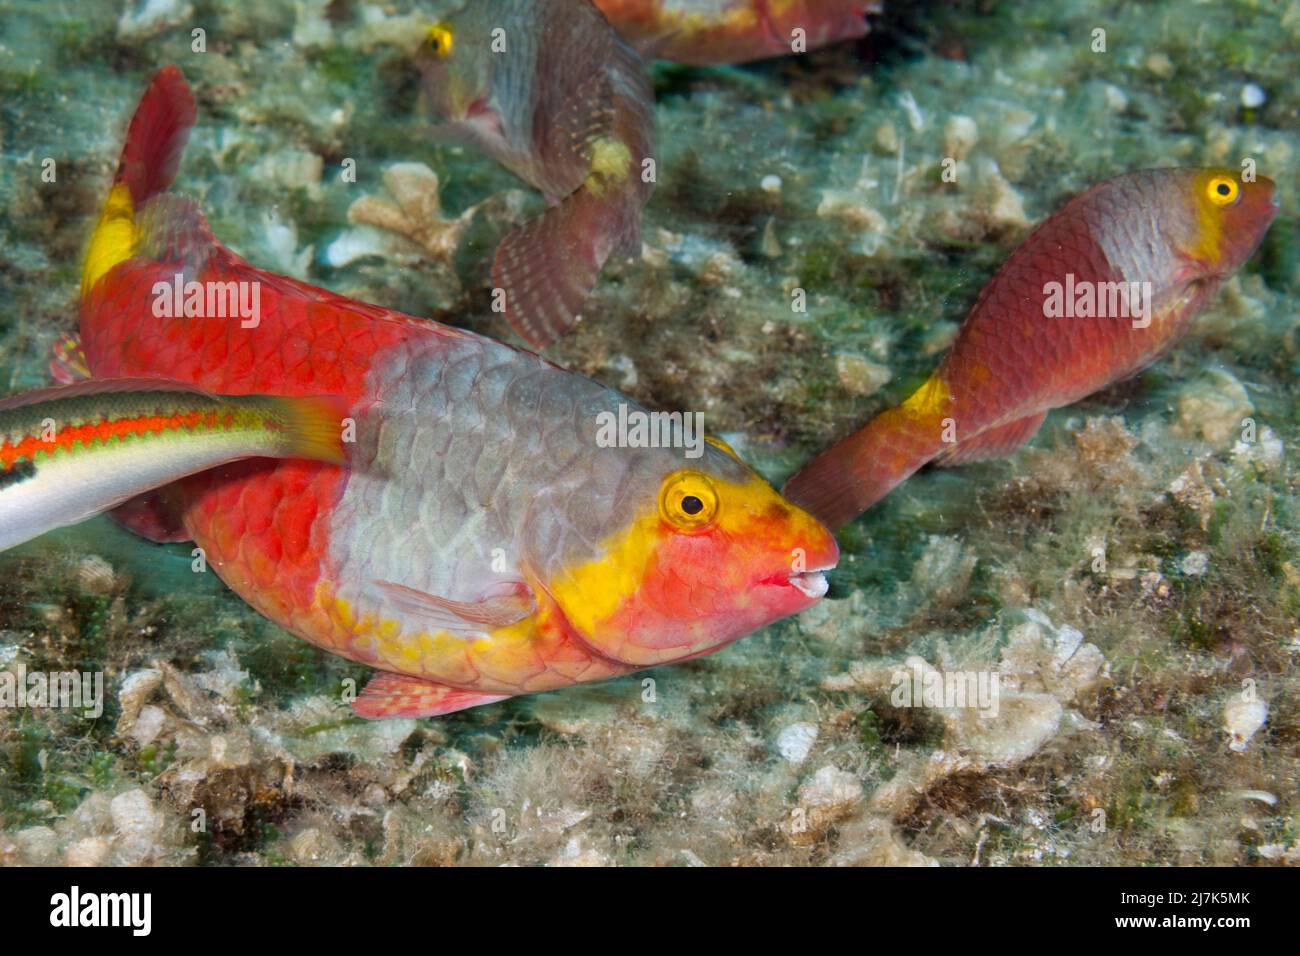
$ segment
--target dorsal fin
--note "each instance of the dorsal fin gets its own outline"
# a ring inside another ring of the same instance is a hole
[[[155,197],[145,205],[136,222],[137,238],[135,256],[178,265],[187,276],[200,273],[218,244],[197,201],[189,197],[167,194]]]
[[[84,298],[114,266],[137,256],[140,237],[136,219],[143,206],[166,192],[174,180],[183,150],[196,118],[196,108],[194,98],[179,68],[171,65],[159,71],[142,97],[130,124],[113,185],[89,244],[84,262],[81,289]]]

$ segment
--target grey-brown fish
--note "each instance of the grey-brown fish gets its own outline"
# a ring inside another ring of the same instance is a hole
[[[644,64],[588,0],[475,0],[460,13],[429,28],[419,57],[430,99],[444,121],[435,131],[480,149],[544,194],[551,209],[507,235],[497,250],[493,267],[494,307],[529,344],[540,349],[560,338],[578,318],[608,257],[640,255],[640,214],[655,185],[653,93]]]

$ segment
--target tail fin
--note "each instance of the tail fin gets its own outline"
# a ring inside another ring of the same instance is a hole
[[[171,187],[196,116],[195,100],[179,68],[169,65],[157,73],[141,99],[130,124],[112,188],[91,240],[83,268],[82,291],[83,298],[106,273],[119,263],[135,256],[139,238],[136,217],[144,203]]]
[[[533,347],[541,349],[555,342],[576,322],[606,260],[615,249],[630,249],[632,236],[639,235],[640,201],[625,193],[600,192],[589,183],[539,217],[521,226],[506,236],[496,252],[492,281],[505,295],[505,315],[513,329]]]
[[[255,400],[263,403],[282,430],[280,451],[283,457],[322,461],[340,465],[347,461],[343,443],[344,421],[348,413],[345,401],[330,397],[267,397]]]
[[[901,406],[882,412],[865,426],[811,460],[783,486],[783,495],[807,510],[834,531],[855,518],[948,447],[944,440],[945,421],[950,415],[951,396],[940,374],[936,373]]]

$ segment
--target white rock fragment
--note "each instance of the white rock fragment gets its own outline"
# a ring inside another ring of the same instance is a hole
[[[151,668],[133,672],[124,677],[119,694],[119,718],[114,732],[120,736],[130,734],[146,702],[162,684],[162,674],[159,669]]]
[[[837,220],[857,232],[878,235],[883,235],[889,231],[889,224],[885,217],[868,203],[864,192],[857,189],[827,189],[822,191],[816,213],[819,218]]]
[[[1182,388],[1177,403],[1177,420],[1170,428],[1176,436],[1184,438],[1200,438],[1218,447],[1224,446],[1241,432],[1243,420],[1254,412],[1254,408],[1243,385],[1234,375],[1222,369],[1210,369]]]
[[[1157,52],[1148,56],[1144,64],[1149,72],[1162,79],[1168,79],[1173,75],[1175,68],[1173,63],[1169,56],[1161,52]]]
[[[911,91],[905,91],[898,96],[898,103],[905,113],[911,128],[914,132],[919,132],[925,128],[925,119]]]
[[[857,354],[843,352],[836,355],[835,366],[837,377],[841,385],[851,394],[859,396],[867,396],[876,392],[893,378],[891,368]]]
[[[128,3],[117,24],[117,35],[120,40],[138,39],[155,34],[190,18],[193,11],[192,6],[184,0],[144,0],[138,3]]]
[[[807,758],[819,734],[818,726],[810,722],[798,722],[783,728],[779,733],[776,740],[776,747],[781,756],[787,761],[795,765],[802,764]]]
[[[874,136],[876,144],[882,151],[892,154],[898,152],[900,141],[897,129],[891,121],[886,121],[877,127]]]
[[[157,739],[164,728],[166,721],[166,713],[159,707],[151,704],[143,707],[133,723],[124,735],[129,737],[142,747],[150,744]]]
[[[75,842],[68,846],[64,853],[64,865],[72,867],[96,867],[104,865],[107,861],[112,848],[110,841],[102,837],[90,837]]]
[[[357,226],[343,230],[335,240],[325,247],[323,255],[324,261],[333,268],[342,268],[362,259],[372,257],[382,259],[392,254],[392,244],[384,233],[372,226]]]
[[[252,169],[253,178],[288,190],[303,189],[312,200],[320,198],[324,161],[321,156],[306,150],[290,148],[266,155]]]
[[[297,47],[306,49],[327,47],[333,43],[333,31],[327,16],[327,11],[331,0],[299,0],[295,5],[295,23],[292,34],[292,42]]]
[[[1112,112],[1121,113],[1128,107],[1129,100],[1127,94],[1120,88],[1112,84],[1104,84],[1103,91],[1103,95],[1107,106]]]
[[[1276,862],[1282,862],[1291,866],[1300,865],[1300,843],[1288,845],[1280,843],[1260,845],[1256,851],[1262,858]]]
[[[569,840],[559,854],[550,861],[550,866],[561,867],[597,867],[610,866],[613,862],[607,854],[600,849],[591,845],[585,836],[576,836]]]
[[[828,765],[819,769],[798,791],[798,806],[802,813],[803,829],[795,831],[794,836],[813,840],[834,822],[847,816],[863,797],[862,785],[855,776],[832,765]]]
[[[1026,215],[1022,197],[1002,174],[996,163],[990,162],[985,167],[981,177],[989,192],[988,216],[991,224],[1001,227],[1024,228],[1030,224]]]
[[[55,831],[48,827],[38,826],[20,830],[13,834],[13,841],[17,845],[25,863],[38,866],[53,865],[58,861],[58,839]]]
[[[760,188],[765,192],[772,194],[778,194],[782,191],[783,183],[782,178],[778,175],[772,174],[768,174],[761,179]]]
[[[949,118],[945,124],[943,134],[945,155],[959,161],[966,159],[979,138],[978,127],[973,118],[959,114],[955,114]]]
[[[1266,723],[1268,712],[1267,705],[1263,699],[1256,696],[1245,697],[1240,695],[1232,697],[1225,705],[1223,711],[1224,728],[1230,738],[1229,748],[1236,752],[1244,752],[1255,734]]]
[[[1274,470],[1282,464],[1285,453],[1285,446],[1283,441],[1272,428],[1263,425],[1259,429],[1256,441],[1239,440],[1233,445],[1232,452],[1234,463],[1239,465],[1250,464],[1264,471]]]
[[[1251,82],[1243,85],[1240,96],[1242,106],[1248,109],[1255,109],[1263,106],[1267,100],[1267,96],[1265,92],[1258,84]]]
[[[90,594],[105,595],[112,593],[117,582],[112,565],[99,555],[88,555],[77,562],[76,573],[77,582],[83,591]]]
[[[145,863],[155,854],[163,824],[163,817],[148,794],[143,789],[136,789],[117,795],[109,805],[115,832],[114,851],[114,865],[140,865]]]
[[[305,278],[310,264],[314,248],[309,246],[299,251],[297,230],[295,223],[283,221],[274,210],[267,210],[263,216],[263,244],[269,255],[270,264],[273,269],[300,278]]]
[[[1197,550],[1187,553],[1180,563],[1180,568],[1184,574],[1191,576],[1203,576],[1209,568],[1209,556],[1206,552]]]

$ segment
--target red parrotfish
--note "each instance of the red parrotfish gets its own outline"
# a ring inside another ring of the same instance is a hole
[[[50,531],[104,512],[152,490],[213,467],[252,457],[297,458],[343,463],[343,416],[339,405],[326,399],[255,396],[222,397],[156,380],[109,380],[92,381],[23,394],[0,401],[0,552]]]
[[[783,492],[835,529],[854,518],[927,463],[955,465],[1008,455],[1034,437],[1047,413],[1138,373],[1170,350],[1228,277],[1252,256],[1279,210],[1273,182],[1263,177],[1244,182],[1232,169],[1152,169],[1118,176],[1082,193],[1037,227],[982,290],[947,355],[926,382],[900,406],[890,409],[812,460],[785,484]]]
[[[318,646],[382,670],[352,704],[365,717],[431,716],[706,654],[818,601],[838,554],[833,536],[807,513],[791,505],[720,442],[700,442],[697,449],[618,440],[606,430],[611,417],[648,414],[624,396],[528,353],[477,335],[371,306],[257,268],[215,241],[195,202],[168,192],[196,111],[181,72],[171,66],[155,76],[130,125],[121,164],[87,256],[80,327],[87,365],[94,376],[169,377],[221,394],[340,395],[347,403],[347,466],[299,461],[249,460],[172,484],[121,517],[154,539],[193,539],[228,586],[269,619]],[[260,283],[260,322],[254,327],[207,313],[154,315],[150,298],[179,274],[188,283]]]
[[[862,37],[868,33],[867,14],[880,12],[880,0],[594,0],[616,30],[646,56],[695,65],[737,64],[765,58],[808,52],[839,41]]]
[[[611,255],[640,256],[640,214],[655,185],[653,91],[640,56],[621,40],[589,0],[474,0],[463,12],[430,28],[418,56],[431,102],[444,119],[434,133],[475,146],[544,194],[551,209],[508,234],[498,246],[493,265],[494,307],[529,344],[538,349],[555,342],[578,319],[603,266]]]

